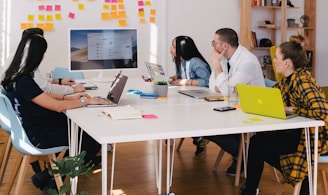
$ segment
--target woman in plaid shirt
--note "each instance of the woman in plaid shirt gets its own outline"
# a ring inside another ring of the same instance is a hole
[[[328,123],[328,103],[323,92],[316,81],[306,69],[307,61],[306,53],[303,47],[304,37],[301,35],[296,35],[291,37],[289,42],[284,42],[277,48],[274,63],[276,67],[276,71],[285,77],[273,87],[281,89],[283,101],[285,105],[285,110],[295,112],[300,116],[325,121],[325,126],[319,128],[318,154],[322,154],[327,153],[328,149],[327,135]],[[287,182],[293,185],[303,180],[300,194],[309,194],[309,189],[307,175],[307,164],[305,144],[305,129],[293,130],[289,130],[260,133],[252,136],[249,148],[247,170],[248,175],[244,186],[241,191],[241,195],[253,195],[258,194],[258,187],[263,170],[264,162],[266,162],[280,170]],[[310,128],[310,139],[314,141],[314,129]],[[311,144],[311,151],[313,151],[313,141]]]

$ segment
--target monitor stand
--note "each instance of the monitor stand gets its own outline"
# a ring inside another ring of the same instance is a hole
[[[112,77],[104,77],[103,72],[104,71],[100,71],[98,75],[96,77],[92,78],[92,81],[96,82],[105,83],[109,83],[114,81],[114,78]]]

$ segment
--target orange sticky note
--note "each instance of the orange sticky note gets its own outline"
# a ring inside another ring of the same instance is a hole
[[[168,97],[157,97],[157,100],[164,100],[162,101],[168,100]]]
[[[121,18],[126,18],[126,12],[125,11],[121,11],[118,13],[118,17]]]
[[[44,30],[49,31],[53,31],[54,29],[54,24],[52,23],[46,23],[45,26]]]
[[[119,20],[118,23],[119,21],[119,26],[127,26],[127,24],[126,20]]]
[[[151,9],[150,12],[151,15],[156,15],[156,10],[155,9]]]
[[[119,9],[124,9],[124,7],[125,9],[124,4],[120,4],[118,5]]]
[[[102,20],[109,20],[110,19],[109,14],[110,13],[103,13],[101,14]]]
[[[146,22],[145,18],[140,18],[139,21],[141,24],[145,24]]]
[[[117,10],[117,6],[116,5],[112,5],[111,8],[111,10],[116,11]]]
[[[150,17],[150,23],[155,23],[155,17]]]

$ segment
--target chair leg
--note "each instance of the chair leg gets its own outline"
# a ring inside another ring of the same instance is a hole
[[[296,184],[294,187],[293,195],[299,195],[301,189],[302,183],[302,181],[297,183]]]
[[[282,193],[284,183],[283,185],[283,183],[279,183],[278,190],[277,188],[276,195],[281,195]]]
[[[220,151],[217,157],[213,167],[212,170],[214,173],[216,171],[220,163],[220,161],[221,161],[225,151],[222,149],[220,149]]]
[[[59,191],[61,186],[63,186],[63,183],[62,178],[59,174],[55,174],[54,177],[58,191]],[[53,160],[57,161],[56,154],[51,154],[49,155],[48,155],[51,168],[51,169],[55,169],[57,168],[53,162],[51,161]]]
[[[5,144],[5,149],[3,151],[3,156],[0,169],[0,184],[2,183],[4,175],[5,170],[6,170],[9,159],[10,154],[12,149],[11,138],[11,136],[9,135],[7,140]]]
[[[324,169],[321,170],[322,176],[323,185],[324,191],[324,195],[328,195],[328,189],[327,180],[326,173]]]
[[[185,138],[181,138],[177,147],[176,151],[178,152],[180,149],[182,145]]]
[[[277,182],[280,183],[280,179],[276,168],[274,167],[272,167],[272,170],[274,175]]]
[[[15,165],[14,165],[10,179],[7,186],[6,185],[6,190],[5,195],[9,195],[16,178],[17,175],[20,167],[22,163],[23,158],[23,154],[19,153],[18,153],[15,161]]]

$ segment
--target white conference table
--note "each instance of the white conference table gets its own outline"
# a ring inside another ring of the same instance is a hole
[[[214,135],[216,135],[259,132],[275,130],[306,128],[308,133],[309,127],[315,127],[314,158],[314,166],[313,181],[310,176],[310,183],[311,194],[316,194],[317,178],[317,151],[318,127],[324,125],[324,121],[317,121],[302,117],[297,117],[285,120],[243,113],[241,110],[237,110],[226,112],[217,112],[213,111],[214,107],[226,105],[226,102],[208,102],[191,98],[177,93],[176,91],[177,87],[173,87],[169,90],[168,101],[148,99],[141,99],[138,101],[130,101],[134,103],[132,106],[140,110],[144,114],[155,114],[159,118],[155,119],[111,120],[111,118],[102,114],[103,107],[93,108],[83,108],[68,110],[65,113],[72,122],[70,139],[70,155],[74,155],[78,153],[77,130],[77,126],[81,127],[84,131],[96,140],[102,147],[101,151],[102,155],[102,195],[107,195],[107,143],[114,144],[113,163],[115,156],[116,143],[157,140]],[[120,105],[127,105],[131,99],[128,95],[123,95]],[[165,194],[169,193],[170,183],[168,179],[171,175],[167,172],[166,191]],[[128,84],[125,90],[139,88],[133,88],[136,82],[130,79],[130,85]],[[90,93],[94,95],[102,95],[107,93],[99,89]],[[112,165],[111,194],[113,185],[114,162]],[[161,194],[161,182],[158,182],[158,194]],[[76,190],[77,178],[72,190]],[[311,162],[311,155],[308,155],[308,162]],[[312,175],[311,170],[309,166],[309,176]],[[155,179],[161,180],[161,174]],[[262,120],[252,120],[252,118],[259,118]],[[167,171],[170,169],[167,162]],[[161,161],[159,164],[159,168],[161,168]]]

